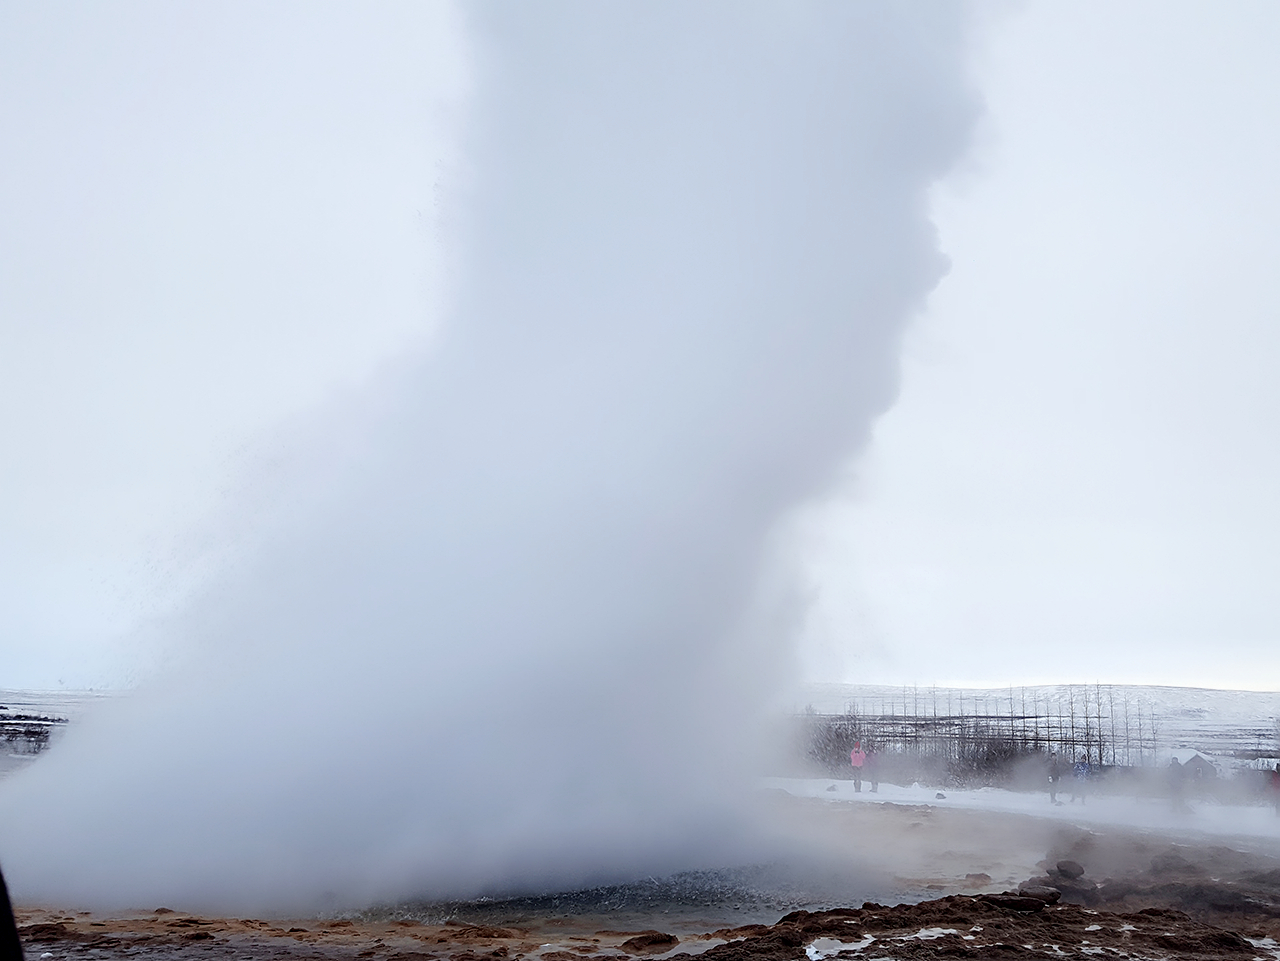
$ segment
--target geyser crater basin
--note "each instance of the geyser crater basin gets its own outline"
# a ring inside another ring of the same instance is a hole
[[[449,309],[430,351],[402,359],[379,383],[320,412],[305,430],[283,506],[209,583],[149,629],[170,642],[169,660],[136,694],[100,706],[42,760],[0,787],[0,856],[19,900],[115,909],[149,903],[220,912],[308,912],[324,906],[470,897],[492,889],[564,889],[755,861],[750,792],[769,744],[762,711],[789,676],[788,642],[798,613],[788,523],[796,510],[829,492],[895,394],[899,336],[946,268],[927,214],[927,190],[963,153],[977,109],[966,75],[967,7],[829,3],[760,5],[655,3],[632,7],[586,3],[470,6],[458,42],[468,49],[472,89],[458,146],[467,174],[441,186],[451,216]],[[412,45],[352,28],[321,50],[299,45],[288,91],[304,90],[342,56],[380,66],[374,75],[393,88],[410,67]],[[319,105],[339,118],[380,117],[374,97]],[[306,170],[307,129],[282,126],[283,148]],[[188,67],[168,48],[157,74]]]

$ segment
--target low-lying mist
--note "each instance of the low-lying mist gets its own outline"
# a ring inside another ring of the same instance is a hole
[[[158,629],[178,653],[145,686],[74,728],[43,761],[0,787],[0,857],[17,898],[90,906],[176,906],[266,912],[354,907],[381,899],[540,890],[730,863],[750,854],[743,798],[758,770],[762,708],[787,676],[794,593],[788,587],[785,527],[790,511],[827,491],[894,396],[899,334],[945,270],[928,217],[926,191],[963,150],[975,107],[964,77],[964,9],[888,4],[554,4],[481,7],[469,17],[476,88],[463,144],[466,176],[448,188],[459,237],[450,313],[430,356],[404,361],[368,404],[358,436],[250,553]],[[328,410],[308,430],[323,445],[327,420],[352,422]]]

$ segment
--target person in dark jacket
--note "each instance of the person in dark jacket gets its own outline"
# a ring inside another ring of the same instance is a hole
[[[1183,766],[1176,756],[1172,756],[1170,761],[1166,776],[1172,811],[1179,814],[1185,814],[1191,811],[1184,798],[1186,772]]]
[[[866,758],[864,764],[864,771],[867,778],[871,784],[871,793],[878,793],[879,781],[879,752],[870,747],[866,749]]]
[[[2,872],[0,872],[0,961],[23,961],[23,955],[11,904]]]
[[[1057,752],[1051,751],[1049,755],[1048,768],[1048,779],[1049,791],[1051,803],[1058,804],[1056,796],[1058,788],[1058,784],[1062,775],[1062,766],[1058,757]]]

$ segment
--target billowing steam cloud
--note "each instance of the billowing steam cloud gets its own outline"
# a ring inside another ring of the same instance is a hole
[[[508,4],[471,23],[478,89],[466,143],[467,187],[458,194],[465,240],[448,328],[430,357],[414,365],[367,420],[355,452],[257,552],[164,627],[192,653],[145,690],[74,732],[48,758],[2,787],[0,853],[19,897],[102,904],[168,903],[263,910],[582,883],[675,869],[733,856],[737,839],[731,799],[751,772],[755,709],[785,664],[785,626],[761,590],[777,529],[792,508],[823,492],[893,396],[899,332],[944,270],[925,208],[925,191],[962,150],[974,109],[962,73],[964,19],[957,7],[859,4]]]

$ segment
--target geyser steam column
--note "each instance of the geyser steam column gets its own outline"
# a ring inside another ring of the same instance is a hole
[[[760,644],[758,582],[772,532],[790,508],[821,493],[893,397],[899,332],[945,269],[926,215],[926,190],[962,150],[975,109],[964,81],[961,7],[863,4],[508,4],[474,18],[478,90],[470,136],[465,251],[450,326],[434,354],[413,370],[327,498],[171,625],[200,655],[116,717],[85,727],[5,793],[0,853],[18,895],[98,902],[290,907],[411,895],[457,895],[608,880],[702,864],[733,849],[731,798],[749,769],[750,711],[785,639]]]

